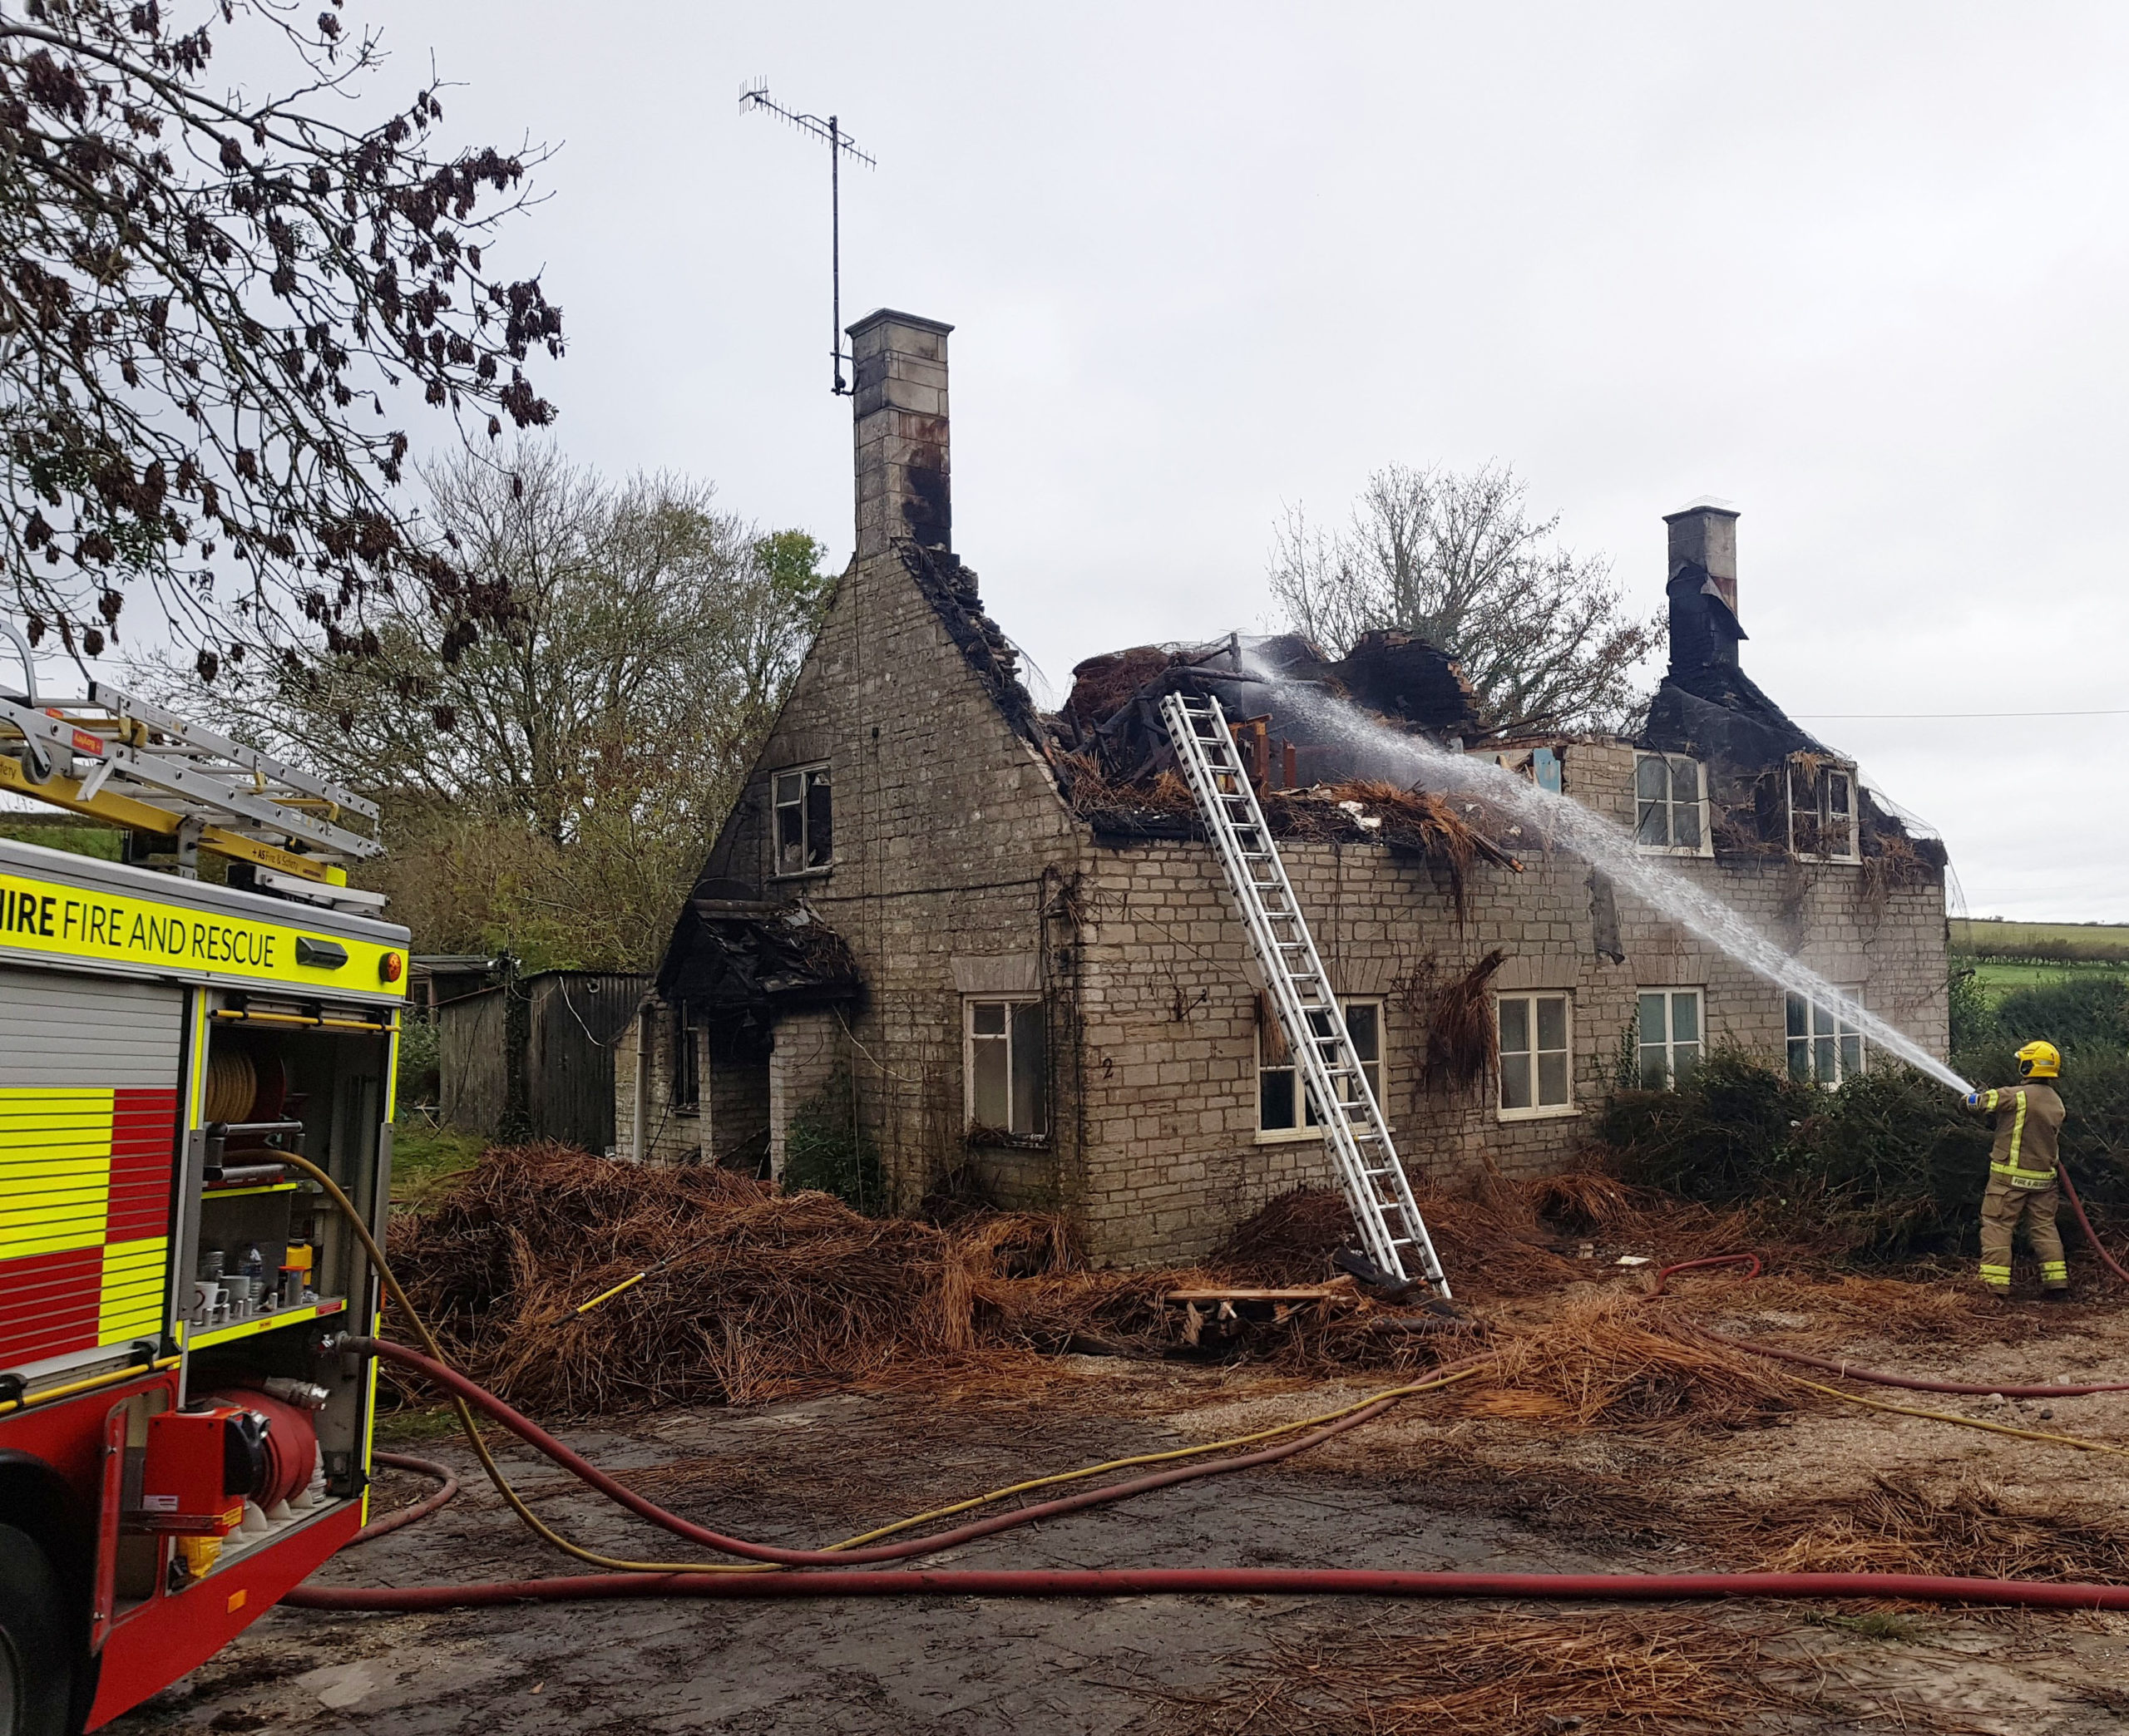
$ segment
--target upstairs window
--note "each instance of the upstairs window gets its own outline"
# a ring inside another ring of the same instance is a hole
[[[771,781],[776,875],[793,875],[827,869],[832,862],[832,832],[830,775],[826,764],[775,772]]]
[[[1687,756],[1645,752],[1636,755],[1636,841],[1645,850],[1697,855],[1705,854],[1707,835],[1705,773],[1700,762]]]
[[[1699,989],[1647,989],[1639,993],[1637,1036],[1639,1083],[1643,1090],[1672,1089],[1691,1074],[1701,1058],[1702,1042],[1702,994]]]
[[[1499,1114],[1502,1119],[1531,1117],[1572,1112],[1571,1002],[1564,993],[1502,994],[1497,1000],[1499,1079]]]
[[[1800,858],[1830,861],[1860,861],[1855,773],[1853,767],[1801,757],[1791,761],[1789,770],[1791,851]]]
[[[1261,1022],[1258,1031],[1259,1133],[1302,1137],[1322,1125],[1312,1103],[1305,1102],[1306,1089],[1293,1057],[1283,1049],[1275,1018],[1268,1028]],[[1382,1002],[1372,999],[1349,999],[1340,1003],[1348,1032],[1368,1087],[1380,1107],[1382,1099]],[[1311,1023],[1319,1038],[1330,1036],[1327,1016],[1312,1013]],[[1359,1102],[1357,1087],[1349,1080],[1340,1082],[1343,1100],[1349,1104]]]
[[[1042,1002],[1034,999],[971,999],[965,1003],[965,1068],[967,1121],[971,1130],[1033,1141],[1047,1134],[1047,1059],[1046,1022]]]
[[[1792,1078],[1830,1088],[1865,1071],[1865,1045],[1860,1030],[1844,1016],[1848,1006],[1822,1004],[1792,993],[1786,996],[1786,1024],[1789,1070]],[[1838,991],[1850,1006],[1860,1006],[1860,989],[1841,989]]]

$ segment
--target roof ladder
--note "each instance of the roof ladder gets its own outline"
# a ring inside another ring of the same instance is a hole
[[[1217,698],[1170,693],[1162,699],[1163,715],[1188,784],[1241,910],[1290,1051],[1306,1083],[1307,1102],[1321,1126],[1367,1256],[1385,1276],[1401,1285],[1418,1275],[1445,1300],[1450,1290],[1287,874],[1228,721]]]

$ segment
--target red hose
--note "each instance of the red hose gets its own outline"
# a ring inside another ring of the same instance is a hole
[[[2129,1272],[2104,1247],[2090,1221],[2066,1166],[2058,1163],[2057,1173],[2078,1223],[2095,1253],[2117,1280],[2129,1284]]]
[[[1319,1428],[1247,1455],[1198,1462],[990,1516],[946,1531],[865,1548],[835,1551],[788,1549],[735,1538],[684,1520],[630,1490],[475,1383],[421,1354],[380,1340],[351,1336],[339,1341],[343,1348],[406,1366],[482,1410],[560,1466],[639,1517],[690,1541],[744,1559],[798,1566],[842,1566],[915,1557],[1030,1522],[1104,1504],[1172,1485],[1251,1468],[1295,1455],[1373,1418],[1397,1402],[1388,1398]]]
[[[1867,1598],[2089,1610],[2129,1610],[2129,1586],[1875,1573],[1726,1573],[1664,1575],[1443,1572],[1276,1568],[1134,1568],[1107,1570],[809,1571],[674,1576],[625,1574],[569,1576],[510,1582],[402,1588],[298,1588],[282,1601],[306,1608],[376,1611],[422,1610],[520,1602],[670,1596],[746,1599],[916,1595],[1063,1597],[1201,1595],[1321,1595],[1386,1597],[1649,1600],[1741,1597],[1833,1599]]]
[[[373,1455],[376,1463],[433,1477],[442,1484],[439,1490],[419,1502],[372,1521],[359,1529],[344,1546],[353,1546],[389,1533],[425,1517],[450,1502],[460,1492],[460,1486],[453,1472],[443,1465],[413,1456],[380,1451]]]
[[[1747,1282],[1760,1275],[1763,1269],[1759,1255],[1747,1251],[1694,1259],[1667,1265],[1657,1270],[1653,1285],[1647,1294],[1652,1296],[1665,1295],[1668,1279],[1673,1274],[1705,1267],[1739,1264],[1747,1265],[1749,1269],[1738,1281]]]

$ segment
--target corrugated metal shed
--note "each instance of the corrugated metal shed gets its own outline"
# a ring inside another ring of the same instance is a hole
[[[650,983],[647,975],[558,969],[523,977],[438,1007],[442,1117],[450,1125],[499,1141],[555,1140],[600,1153],[615,1145],[615,1053]]]

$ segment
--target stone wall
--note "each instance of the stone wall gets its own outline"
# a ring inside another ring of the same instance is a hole
[[[1440,872],[1371,845],[1287,845],[1282,854],[1337,992],[1383,1000],[1385,1112],[1410,1171],[1435,1180],[1539,1174],[1567,1165],[1589,1136],[1589,1113],[1614,1083],[1642,988],[1701,988],[1710,1037],[1783,1061],[1786,1006],[1782,991],[1619,890],[1614,896],[1620,962],[1598,949],[1600,914],[1588,867],[1577,858],[1531,850],[1521,874],[1481,863],[1469,875],[1461,920]],[[1203,1255],[1240,1218],[1288,1186],[1333,1180],[1320,1138],[1257,1132],[1256,1004],[1244,932],[1209,851],[1198,844],[1144,844],[1089,852],[1079,1004],[1085,1027],[1085,1167],[1080,1201],[1091,1244],[1101,1257],[1124,1262],[1188,1260]],[[1794,930],[1803,960],[1940,1055],[1946,1047],[1946,979],[1941,885],[1884,890],[1865,866],[1678,859],[1667,865],[1704,883],[1770,934]],[[1568,1112],[1503,1119],[1493,1087],[1445,1097],[1420,1088],[1425,1035],[1405,994],[1422,964],[1459,975],[1494,945],[1509,954],[1494,981],[1499,991],[1555,989],[1572,997],[1573,1105]],[[1603,756],[1584,755],[1583,796],[1591,797]],[[1600,805],[1631,804],[1625,782]],[[1630,779],[1631,751],[1613,750]]]

